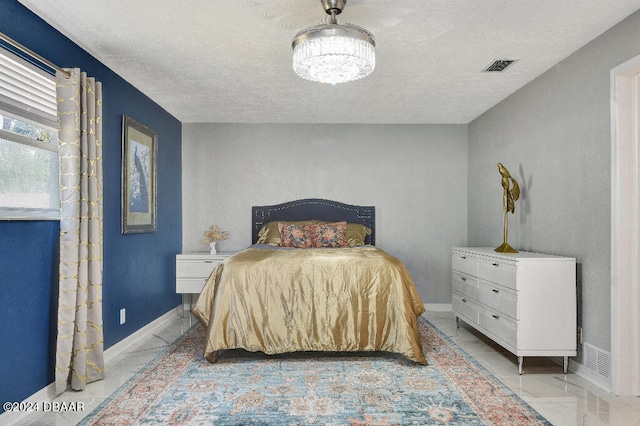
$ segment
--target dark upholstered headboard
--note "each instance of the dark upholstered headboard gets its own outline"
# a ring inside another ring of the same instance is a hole
[[[351,205],[329,200],[321,199],[301,199],[280,204],[267,206],[252,206],[252,244],[256,243],[258,239],[258,233],[264,224],[275,221],[308,220],[314,219],[326,221],[344,221],[362,224],[370,228],[372,232],[365,242],[368,244],[375,245],[375,207],[371,206],[361,206]]]

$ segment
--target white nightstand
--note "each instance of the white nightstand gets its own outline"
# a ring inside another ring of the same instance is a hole
[[[185,294],[189,294],[189,309],[191,309],[192,301],[192,294],[200,294],[211,273],[215,267],[236,252],[219,252],[214,255],[204,252],[199,253],[184,253],[176,255],[176,293],[182,293],[183,307],[185,302]]]

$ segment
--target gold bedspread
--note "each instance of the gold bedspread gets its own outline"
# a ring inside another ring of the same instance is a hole
[[[216,362],[219,350],[240,348],[272,354],[300,351],[385,351],[399,353],[421,364],[427,363],[422,350],[417,325],[417,316],[424,312],[424,307],[406,267],[400,260],[373,246],[362,247],[279,250],[274,249],[248,248],[230,257],[215,268],[198,299],[192,312],[207,330],[208,338],[204,356],[211,362]]]

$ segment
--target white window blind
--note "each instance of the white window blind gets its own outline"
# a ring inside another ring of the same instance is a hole
[[[57,112],[55,82],[52,76],[9,51],[0,49],[0,98],[0,108],[17,115],[50,126],[57,127]]]
[[[59,219],[60,215],[56,92],[54,77],[41,69],[10,52],[0,49],[0,219],[21,220]]]

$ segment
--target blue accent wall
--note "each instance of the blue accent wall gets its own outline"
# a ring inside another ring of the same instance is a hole
[[[181,251],[182,208],[181,177],[181,160],[182,126],[181,122],[15,0],[0,0],[0,31],[61,67],[78,67],[103,83],[104,242],[103,310],[105,350],[180,304],[180,298],[175,292],[175,255]],[[54,377],[59,227],[58,221],[0,221],[0,378],[0,401],[20,401],[51,383]],[[122,114],[128,115],[158,132],[157,229],[155,233],[121,235],[120,230],[121,138]],[[126,324],[119,325],[119,310],[126,307]]]

